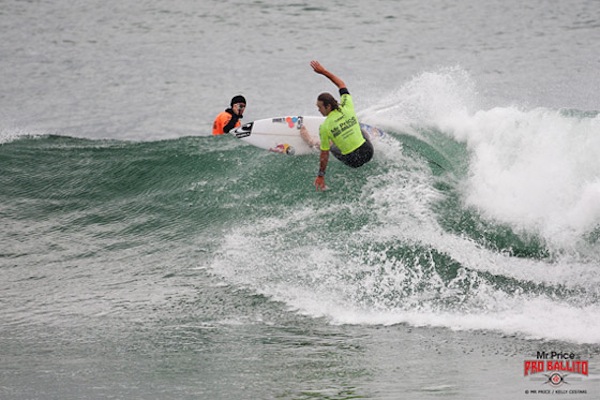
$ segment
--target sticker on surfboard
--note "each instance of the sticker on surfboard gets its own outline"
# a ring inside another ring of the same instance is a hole
[[[287,124],[289,128],[293,128],[296,127],[296,129],[300,129],[302,126],[303,121],[303,117],[301,116],[286,116],[288,117],[274,118],[272,120],[273,123],[283,123]]]
[[[294,147],[289,145],[290,144],[281,144],[269,149],[269,151],[279,153],[290,155],[294,155],[295,151]]]

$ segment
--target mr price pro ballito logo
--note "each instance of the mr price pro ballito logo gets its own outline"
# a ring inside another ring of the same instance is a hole
[[[537,352],[537,358],[534,360],[528,360],[524,361],[524,376],[531,376],[541,374],[547,378],[543,382],[553,387],[558,387],[564,384],[568,384],[569,376],[576,374],[582,376],[588,376],[588,370],[589,366],[587,360],[582,360],[573,353],[561,352],[543,352]]]

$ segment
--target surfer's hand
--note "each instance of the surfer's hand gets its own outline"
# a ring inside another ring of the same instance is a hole
[[[327,70],[317,61],[311,61],[310,64],[314,71],[319,74],[325,74],[323,73]]]
[[[317,191],[323,191],[327,189],[325,182],[324,176],[317,176],[314,183],[315,187]]]

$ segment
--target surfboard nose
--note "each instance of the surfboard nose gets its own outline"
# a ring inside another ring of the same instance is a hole
[[[254,122],[249,122],[239,127],[234,129],[229,132],[236,136],[238,138],[242,138],[250,136],[251,134]]]

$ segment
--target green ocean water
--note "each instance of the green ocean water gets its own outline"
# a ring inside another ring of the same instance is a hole
[[[478,311],[482,287],[505,294],[541,295],[570,302],[583,296],[588,304],[597,304],[597,293],[578,284],[573,286],[526,279],[501,273],[453,257],[451,251],[420,235],[447,235],[461,238],[464,248],[472,246],[490,254],[527,262],[553,264],[561,251],[548,246],[543,237],[488,220],[461,202],[459,185],[466,149],[458,143],[445,147],[449,156],[414,135],[389,135],[396,151],[390,160],[385,153],[365,168],[349,174],[340,163],[333,163],[328,174],[330,190],[320,194],[311,189],[316,156],[286,157],[265,152],[227,137],[205,137],[149,142],[94,141],[56,136],[22,138],[2,146],[3,218],[6,222],[4,260],[14,260],[45,254],[56,260],[100,258],[115,249],[121,252],[134,249],[150,255],[160,249],[192,245],[207,255],[189,262],[188,268],[228,262],[224,270],[260,291],[265,283],[250,276],[261,276],[276,286],[293,279],[304,290],[314,289],[313,284],[325,291],[326,285],[358,287],[357,292],[339,294],[354,303],[390,310],[411,310],[418,309]],[[334,272],[331,282],[314,281],[319,274]],[[594,246],[598,236],[592,231],[587,237],[588,245]],[[319,260],[318,248],[330,254]],[[223,271],[213,265],[217,274]]]

